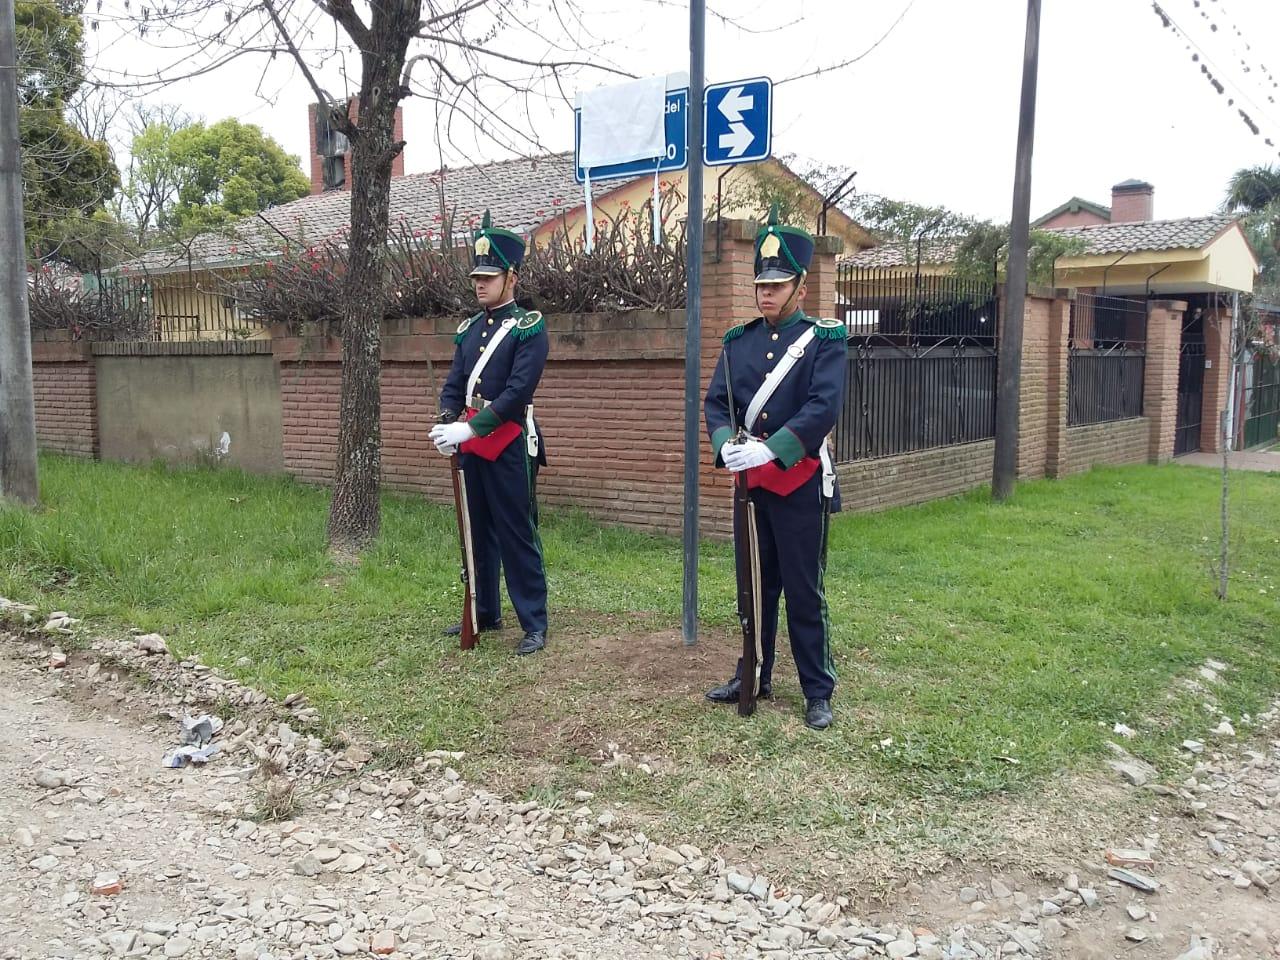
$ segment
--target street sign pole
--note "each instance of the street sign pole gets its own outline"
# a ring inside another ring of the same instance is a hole
[[[703,165],[704,109],[705,0],[690,0],[689,154],[690,158],[687,229],[687,284],[685,366],[685,423],[682,634],[685,645],[694,645],[697,640],[699,509],[699,423],[701,331],[701,296],[703,229]]]

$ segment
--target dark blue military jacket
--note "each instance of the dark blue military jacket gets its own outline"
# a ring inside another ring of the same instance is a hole
[[[478,437],[484,437],[508,421],[524,422],[526,406],[532,403],[548,356],[548,339],[542,314],[517,307],[513,300],[490,313],[482,311],[460,324],[455,340],[455,354],[440,400],[440,411],[456,415],[464,410],[469,400],[464,394],[472,371],[502,325],[507,322],[513,326],[497,347],[497,353],[489,359],[475,388],[475,397],[489,402],[470,422]],[[545,443],[539,443],[539,462],[545,465]]]
[[[762,317],[731,329],[724,337],[724,351],[718,361],[705,400],[705,418],[717,466],[723,466],[719,450],[735,433],[730,425],[729,401],[725,375],[725,355],[732,375],[733,424],[742,425],[747,409],[765,377],[806,330],[815,325],[816,336],[766,404],[750,432],[765,442],[782,468],[790,468],[807,455],[816,456],[827,435],[833,430],[841,404],[846,375],[847,334],[844,325],[835,321],[812,318],[798,310],[773,329]]]

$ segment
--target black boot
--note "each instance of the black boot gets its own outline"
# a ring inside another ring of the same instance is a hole
[[[739,678],[735,677],[729,681],[706,692],[705,697],[708,701],[719,704],[733,704],[739,701],[741,693],[741,686]],[[765,699],[771,697],[771,683],[762,680],[757,699]]]
[[[502,620],[498,619],[489,623],[483,623],[479,625],[478,633],[500,631],[503,626]],[[448,627],[443,631],[443,635],[448,636],[457,636],[461,634],[463,625],[459,622]]]
[[[526,656],[537,652],[543,649],[546,645],[546,631],[527,631],[516,648],[516,654],[520,656]]]
[[[833,721],[833,713],[828,699],[822,698],[811,698],[806,700],[805,725],[810,728],[820,730],[825,729],[830,726]]]

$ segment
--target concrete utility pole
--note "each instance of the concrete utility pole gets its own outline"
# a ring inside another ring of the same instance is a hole
[[[0,495],[34,506],[38,499],[35,422],[26,273],[16,69],[16,29],[14,0],[0,0]]]
[[[689,187],[687,227],[687,283],[685,369],[685,462],[684,471],[682,632],[685,645],[696,644],[698,583],[700,422],[701,290],[703,234],[703,118],[705,35],[705,0],[690,0],[690,73],[688,127]]]
[[[997,500],[1007,499],[1013,492],[1017,474],[1021,361],[1026,290],[1032,157],[1034,141],[1040,11],[1040,0],[1028,0],[1024,59],[1007,284],[1007,307],[999,348],[995,444],[992,486],[993,497]]]

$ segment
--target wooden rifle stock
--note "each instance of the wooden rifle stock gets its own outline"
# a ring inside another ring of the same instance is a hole
[[[464,595],[460,639],[460,649],[469,650],[475,647],[477,640],[477,625],[474,591],[474,558],[470,533],[469,512],[459,456],[456,452],[450,456],[450,468],[453,494],[461,551],[461,579]]]
[[[456,451],[449,457],[452,489],[461,553],[461,580],[464,592],[463,608],[461,620],[460,648],[468,651],[476,646],[478,633],[478,624],[474,593],[474,574],[475,568],[465,484],[460,464],[460,456]],[[434,398],[439,398],[433,365],[428,347],[425,355],[431,390]],[[450,411],[438,410],[437,422],[451,422],[457,419]]]

